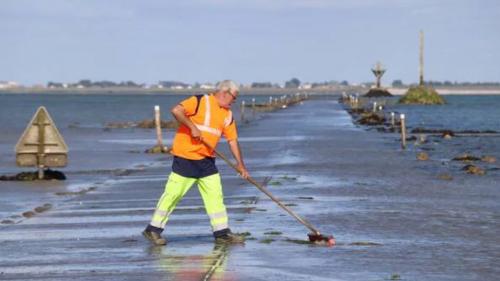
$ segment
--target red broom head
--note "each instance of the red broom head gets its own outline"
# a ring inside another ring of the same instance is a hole
[[[336,242],[334,237],[332,235],[328,236],[325,236],[318,233],[310,233],[308,234],[309,240],[310,242],[321,245],[325,245],[329,247],[333,247],[334,246]]]

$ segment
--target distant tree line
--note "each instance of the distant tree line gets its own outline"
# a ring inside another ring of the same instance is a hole
[[[190,86],[192,86],[188,84],[183,82],[177,81],[159,81],[159,83],[158,84],[165,88],[186,88]]]
[[[461,87],[482,86],[487,87],[496,86],[500,86],[500,82],[467,82],[447,81],[449,80],[442,81],[438,81],[431,80],[427,81],[423,81],[426,86],[443,87]],[[402,80],[396,79],[398,80],[393,80],[392,85],[394,87],[403,87],[417,85],[413,83],[408,85],[407,85],[402,82]]]
[[[88,79],[83,79],[76,83],[72,83],[66,84],[58,82],[49,81],[47,84],[47,88],[79,88],[83,87],[84,88],[99,88],[116,87],[139,88],[144,87],[146,84],[138,84],[132,81],[125,81],[117,83],[110,81],[92,81]]]
[[[170,80],[160,81],[157,84],[148,86],[131,81],[114,82],[105,80],[101,81],[92,81],[89,79],[83,79],[75,83],[63,83],[51,81],[47,83],[47,88],[109,88],[113,87],[134,88],[149,88],[182,89],[202,89],[207,88],[207,85],[213,87],[212,83],[202,84],[197,82],[193,84],[186,83],[179,81],[174,81]],[[337,81],[334,80],[321,82],[303,83],[297,78],[292,78],[281,85],[267,81],[265,82],[252,82],[249,86],[256,89],[261,88],[283,88],[292,89],[301,88],[305,89],[310,88],[331,88],[341,86],[352,86],[347,80]],[[469,82],[436,81],[430,80],[423,83],[435,87],[500,87],[500,82]],[[400,78],[392,81],[392,87],[405,87],[417,85],[415,83],[409,84],[405,84]],[[366,87],[370,87],[375,84],[372,82],[367,82],[360,84]]]

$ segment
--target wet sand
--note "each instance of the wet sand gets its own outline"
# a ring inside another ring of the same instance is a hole
[[[497,265],[500,259],[498,173],[477,177],[456,173],[451,181],[443,181],[411,152],[401,151],[395,135],[378,133],[354,126],[348,114],[332,99],[307,101],[303,104],[263,115],[260,119],[240,126],[241,144],[251,175],[261,182],[267,176],[273,176],[268,186],[271,192],[326,234],[334,234],[338,244],[333,249],[300,243],[307,240],[307,230],[252,186],[241,179],[219,159],[218,164],[222,175],[231,226],[234,232],[250,232],[245,246],[221,247],[213,243],[208,220],[196,187],[192,188],[173,215],[164,234],[170,243],[164,247],[154,247],[140,235],[148,222],[170,169],[170,159],[166,157],[147,158],[152,162],[122,174],[98,174],[95,189],[80,195],[62,197],[47,193],[53,208],[29,218],[19,219],[16,224],[0,225],[0,280],[7,280],[347,280],[495,280],[500,273]],[[94,175],[78,175],[83,183]],[[221,143],[221,151],[228,154],[227,148]]]

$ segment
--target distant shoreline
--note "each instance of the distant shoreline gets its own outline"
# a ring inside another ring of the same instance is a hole
[[[164,94],[185,95],[191,95],[194,93],[207,93],[214,90],[202,89],[147,89],[141,88],[114,87],[110,88],[60,89],[36,88],[24,88],[0,89],[0,94],[17,94],[21,95],[44,94],[65,95],[63,94],[76,95],[135,95],[139,94],[150,95]],[[289,88],[243,88],[240,95],[273,95],[288,94],[305,93],[313,95],[341,95],[342,93],[351,94],[359,93],[359,95],[364,95],[369,89],[365,87],[353,86],[341,86],[333,88],[297,89]],[[500,87],[480,87],[476,88],[472,87],[434,87],[440,95],[500,95]],[[386,89],[392,94],[396,96],[400,96],[405,94],[408,88],[397,88],[387,87]]]

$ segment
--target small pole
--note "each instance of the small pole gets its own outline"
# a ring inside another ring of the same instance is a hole
[[[160,107],[159,105],[155,105],[154,109],[155,113],[155,123],[157,139],[157,146],[159,147],[163,147],[162,138],[161,122],[160,115]]]
[[[252,113],[255,118],[256,111],[255,104],[255,98],[252,98]]]
[[[401,141],[402,149],[405,149],[406,147],[406,131],[405,120],[405,116],[404,114],[400,114],[401,128]]]
[[[272,96],[270,96],[269,99],[269,106],[272,106],[273,100]]]
[[[241,103],[240,110],[240,117],[241,121],[244,121],[245,117],[244,119],[245,109],[245,103],[244,99]]]
[[[393,112],[391,112],[391,126],[394,127],[395,125],[395,113]]]
[[[373,105],[373,112],[376,112],[377,110],[377,102],[374,102]]]

